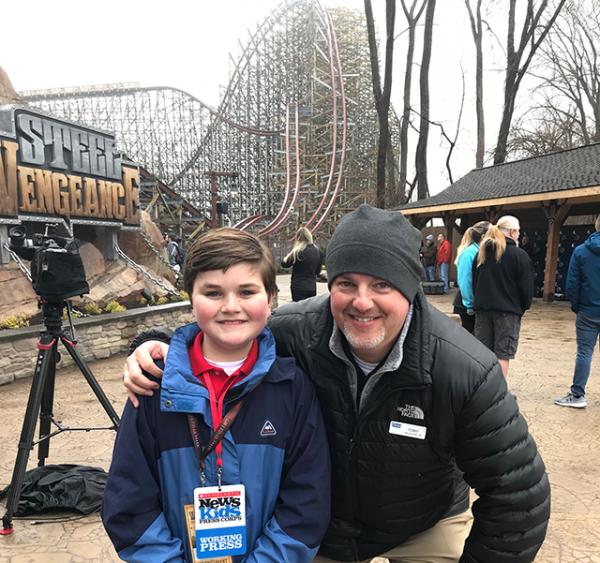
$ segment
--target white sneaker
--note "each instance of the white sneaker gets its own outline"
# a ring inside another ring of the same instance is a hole
[[[587,406],[587,402],[584,396],[578,397],[574,396],[570,391],[565,397],[555,400],[554,403],[559,406],[569,407],[576,408],[584,408]]]

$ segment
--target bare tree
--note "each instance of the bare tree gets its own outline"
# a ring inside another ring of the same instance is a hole
[[[597,49],[600,42],[600,7],[592,0],[578,0],[566,3],[540,50],[539,74],[529,72],[541,80],[535,91],[542,96],[541,102],[536,105],[511,128],[507,151],[522,156],[532,156],[600,141],[600,62]]]
[[[510,154],[520,158],[539,156],[576,147],[584,144],[580,129],[577,123],[576,111],[574,107],[564,109],[555,107],[549,100],[546,105],[536,108],[534,117],[528,116],[526,124],[521,120],[512,127],[507,149]]]
[[[507,55],[503,110],[494,157],[494,164],[502,163],[506,160],[508,139],[516,101],[517,92],[534,56],[554,23],[566,0],[558,0],[548,20],[542,21],[542,17],[548,6],[548,0],[541,0],[538,6],[535,0],[527,0],[520,36],[515,47],[515,39],[516,17],[517,4],[516,0],[509,0],[508,28],[507,39]],[[522,0],[518,3],[522,6],[526,3]]]
[[[429,72],[431,57],[433,28],[436,0],[428,0],[425,16],[425,21],[423,41],[423,51],[420,72],[420,114],[419,137],[416,150],[415,161],[417,180],[417,197],[419,200],[427,198],[429,195],[427,172],[427,148],[429,128],[429,116],[430,112],[429,101]]]
[[[551,69],[549,74],[542,79],[547,98],[551,99],[555,108],[579,130],[583,139],[583,144],[600,141],[600,62],[598,50],[600,43],[600,7],[594,3],[590,5],[582,1],[570,3],[565,9],[549,34],[548,39],[542,49],[544,67]]]
[[[378,207],[385,208],[386,204],[386,161],[390,142],[389,111],[392,82],[392,74],[395,18],[396,5],[395,0],[386,0],[386,41],[383,90],[382,90],[379,69],[379,62],[371,0],[364,0],[370,53],[373,89],[379,124],[379,135],[377,159],[377,175],[376,202]]]
[[[481,10],[482,0],[477,0],[474,14],[470,0],[464,0],[468,12],[476,53],[476,108],[477,130],[476,167],[480,169],[483,165],[485,150],[485,125],[483,103],[483,52],[482,48],[483,32]]]
[[[405,193],[407,184],[408,150],[408,131],[410,122],[411,102],[412,73],[414,56],[416,27],[428,0],[422,0],[419,6],[417,0],[413,0],[409,9],[406,0],[401,0],[401,5],[407,21],[408,40],[404,81],[403,100],[403,111],[400,129],[400,159],[399,182],[399,188]]]
[[[438,121],[429,120],[429,124],[430,124],[439,128],[441,136],[448,144],[448,151],[445,162],[449,183],[453,185],[453,176],[450,163],[453,152],[457,142],[460,131],[464,106],[465,92],[465,78],[464,71],[461,66],[462,80],[462,93],[460,106],[454,136],[451,138],[445,129],[444,124]],[[411,198],[414,188],[414,182],[410,186],[410,195],[407,199]],[[413,124],[410,125],[416,130]]]

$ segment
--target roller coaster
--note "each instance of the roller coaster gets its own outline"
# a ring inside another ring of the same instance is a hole
[[[345,9],[324,10],[316,0],[291,0],[282,2],[254,31],[240,51],[218,107],[213,108],[185,91],[170,87],[141,87],[134,83],[20,92],[24,101],[56,116],[116,133],[120,149],[214,221],[216,203],[227,212],[226,223],[259,233],[262,237],[288,238],[301,223],[326,240],[342,214],[364,202],[374,201],[378,124],[372,91],[368,41],[364,13]],[[398,146],[399,122],[392,111],[392,146]],[[388,185],[395,186],[396,172],[392,164],[388,171]]]

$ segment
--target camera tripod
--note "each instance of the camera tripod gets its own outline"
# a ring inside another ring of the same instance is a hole
[[[54,436],[65,431],[116,430],[121,421],[91,371],[75,347],[74,331],[70,314],[70,303],[63,301],[58,302],[44,302],[42,306],[45,329],[41,331],[37,346],[38,354],[21,433],[6,506],[6,512],[2,519],[3,526],[0,535],[7,535],[13,532],[12,520],[20,498],[30,451],[38,444],[38,467],[44,466],[49,453],[50,439]],[[90,386],[96,397],[112,422],[112,426],[100,428],[64,428],[54,419],[53,410],[54,392],[56,365],[60,358],[57,346],[61,341]],[[71,332],[70,337],[63,331],[62,320],[62,310],[67,307]],[[38,442],[33,441],[38,415],[40,421]],[[51,424],[56,425],[56,429],[51,433]]]

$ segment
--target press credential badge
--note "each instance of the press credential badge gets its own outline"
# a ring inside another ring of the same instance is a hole
[[[198,559],[205,559],[246,554],[246,517],[245,486],[240,484],[195,488],[194,493],[194,505],[196,536],[196,555]]]

